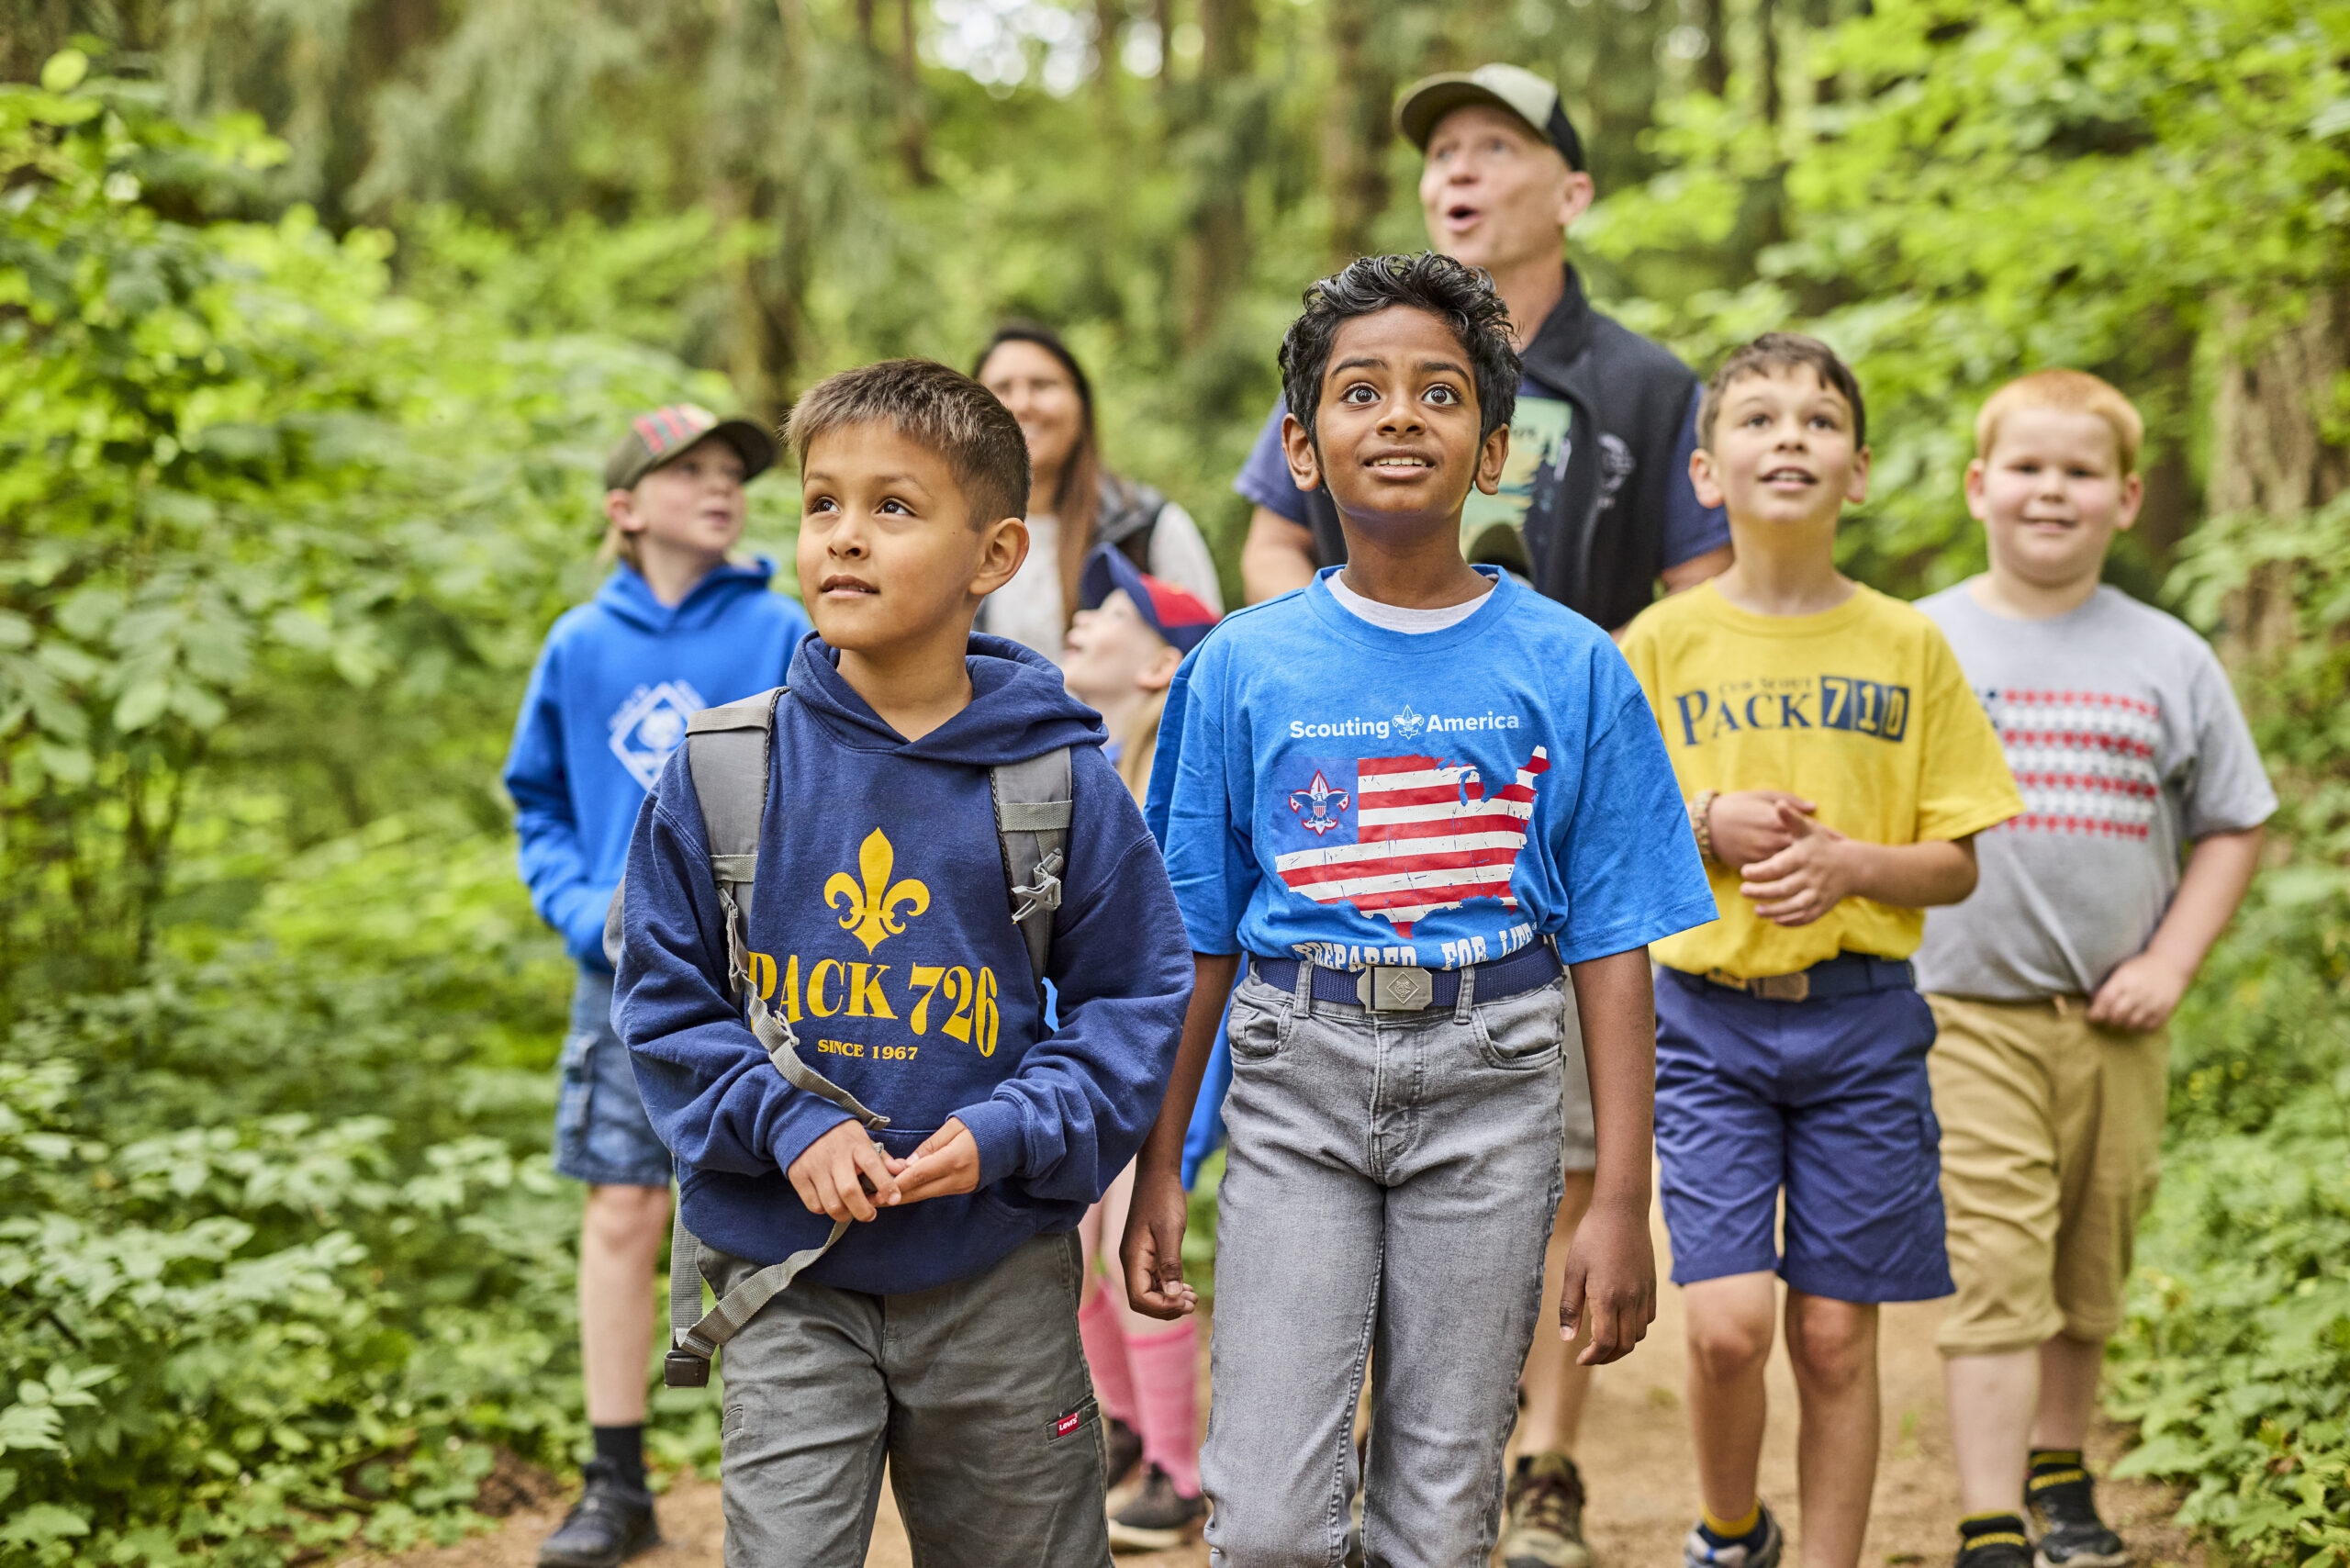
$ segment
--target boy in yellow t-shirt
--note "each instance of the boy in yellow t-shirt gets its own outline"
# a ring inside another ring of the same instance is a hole
[[[1804,1412],[1798,1463],[1805,1568],[1852,1568],[1866,1528],[1878,1444],[1877,1304],[1949,1294],[1934,1119],[1925,1065],[1936,1029],[1906,961],[1922,935],[1924,908],[1965,899],[1976,879],[1971,836],[2021,810],[1998,741],[1940,631],[1921,614],[1836,572],[1832,546],[1841,506],[1864,499],[1868,464],[1863,398],[1849,367],[1816,339],[1774,332],[1732,353],[1707,387],[1690,472],[1701,502],[1727,507],[1737,562],[1722,577],[1654,605],[1632,623],[1623,649],[1663,730],[1721,918],[1659,943],[1657,1139],[1675,1282],[1686,1287],[1690,1407],[1705,1513],[1684,1546],[1686,1568],[1774,1568],[1785,1540],[1756,1491],[1777,1273],[1787,1282],[1786,1334]],[[1784,1193],[1785,1249],[1774,1232]]]

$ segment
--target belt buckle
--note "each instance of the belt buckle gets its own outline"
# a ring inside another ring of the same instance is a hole
[[[1430,970],[1417,966],[1371,966],[1359,976],[1357,988],[1361,1005],[1373,1012],[1425,1010],[1433,1001],[1434,988]]]
[[[1768,1000],[1795,1002],[1802,1002],[1808,999],[1810,991],[1810,979],[1807,972],[1799,971],[1790,974],[1761,977],[1750,982],[1750,988],[1756,996]]]

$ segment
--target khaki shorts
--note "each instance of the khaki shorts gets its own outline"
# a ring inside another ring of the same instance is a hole
[[[1929,1062],[1935,1105],[1942,1126],[1942,1179],[1956,1297],[1937,1335],[1944,1356],[2002,1353],[2036,1346],[2059,1333],[2084,1341],[2102,1340],[2119,1329],[2135,1228],[2155,1193],[2170,1043],[2166,1027],[2141,1035],[2092,1025],[2081,999],[1997,1003],[1934,994],[1929,998],[1941,1033]]]

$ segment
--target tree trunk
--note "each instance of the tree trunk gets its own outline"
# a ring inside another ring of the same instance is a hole
[[[1194,144],[1192,219],[1188,237],[1183,339],[1186,348],[1197,348],[1214,335],[1226,302],[1235,297],[1248,270],[1249,254],[1245,200],[1248,171],[1248,68],[1255,35],[1254,0],[1199,0],[1199,22],[1204,38],[1199,78],[1190,97],[1194,108],[1189,138]]]
[[[897,136],[899,153],[910,178],[919,185],[931,185],[934,179],[926,162],[926,116],[923,101],[917,58],[917,19],[915,0],[899,0],[899,34],[895,68],[898,117]]]
[[[2316,295],[2303,319],[2266,337],[2248,337],[2252,310],[2240,303],[2223,311],[2221,330],[2232,341],[2218,375],[2208,508],[2212,514],[2256,513],[2283,519],[2320,507],[2350,488],[2350,448],[2328,438],[2322,421],[2344,376],[2350,375],[2350,289]],[[2235,657],[2261,655],[2290,642],[2294,634],[2293,568],[2289,563],[2272,563],[2257,568],[2230,605],[2226,651]]]
[[[1336,81],[1326,107],[1322,141],[1324,178],[1331,204],[1330,262],[1335,268],[1369,251],[1371,231],[1387,201],[1386,154],[1392,133],[1389,116],[1396,84],[1382,52],[1371,47],[1372,9],[1361,0],[1337,0],[1327,14]]]
[[[1729,0],[1701,0],[1703,7],[1703,32],[1707,48],[1697,63],[1696,75],[1698,85],[1708,94],[1719,98],[1726,93],[1729,70],[1726,15]]]

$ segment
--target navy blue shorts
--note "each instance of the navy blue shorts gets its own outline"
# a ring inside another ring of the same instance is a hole
[[[671,1181],[671,1156],[652,1127],[641,1100],[627,1051],[610,1024],[613,979],[608,972],[581,969],[560,1062],[561,1080],[554,1130],[554,1167],[557,1173],[596,1185],[632,1185],[666,1188]]]
[[[1924,998],[1908,986],[1797,1002],[1763,1000],[1667,969],[1659,972],[1656,1129],[1663,1204],[1677,1284],[1774,1269],[1796,1291],[1856,1304],[1932,1299],[1952,1294],[1939,1176],[1939,1136],[1926,1068],[1937,1028]],[[1785,1204],[1784,1253],[1775,1232],[1782,1191]]]

